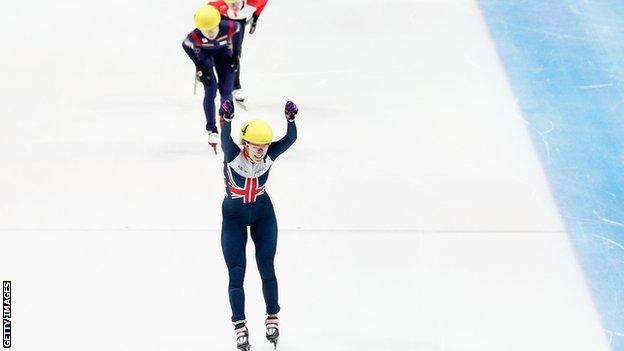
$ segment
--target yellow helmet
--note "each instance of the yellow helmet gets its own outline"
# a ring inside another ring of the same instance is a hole
[[[271,126],[266,122],[260,119],[253,119],[246,122],[242,127],[240,133],[240,138],[245,141],[256,144],[268,144],[272,142],[273,138],[273,132]]]
[[[245,1],[243,0],[224,0],[225,3],[229,4],[233,4],[239,1]]]
[[[221,15],[217,8],[211,5],[204,5],[196,10],[194,16],[194,20],[196,27],[201,30],[209,30],[214,28],[218,26],[221,20]]]

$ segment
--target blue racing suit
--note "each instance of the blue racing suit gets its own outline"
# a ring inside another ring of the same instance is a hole
[[[233,21],[226,20],[222,20],[219,25],[219,32],[217,36],[214,40],[210,40],[203,35],[199,29],[195,29],[187,36],[183,42],[183,48],[195,65],[197,71],[202,71],[202,76],[201,81],[204,87],[204,99],[203,104],[206,120],[206,129],[210,132],[217,132],[215,113],[215,100],[217,89],[219,90],[221,102],[232,98],[232,92],[234,79],[235,61],[238,59],[234,55],[232,39],[240,30],[240,24]]]
[[[270,169],[275,159],[292,145],[298,136],[295,122],[288,122],[287,132],[284,137],[269,146],[266,157],[262,162],[252,163],[231,137],[231,123],[225,120],[221,133],[221,143],[224,155],[224,172],[226,187],[226,195],[222,204],[222,214],[223,218],[221,236],[222,249],[229,273],[229,282],[228,289],[233,321],[245,320],[243,283],[246,266],[245,248],[247,241],[247,227],[250,227],[250,235],[256,249],[256,262],[261,276],[263,293],[267,314],[276,314],[281,310],[278,301],[278,288],[274,268],[274,259],[276,251],[278,229],[273,206],[265,188]]]

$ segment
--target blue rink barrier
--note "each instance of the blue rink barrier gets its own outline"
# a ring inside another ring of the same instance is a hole
[[[507,73],[511,85],[529,129],[534,146],[539,155],[561,215],[581,266],[612,350],[624,350],[624,0],[593,0],[589,1],[555,0],[509,0],[505,1],[479,0],[479,4]]]

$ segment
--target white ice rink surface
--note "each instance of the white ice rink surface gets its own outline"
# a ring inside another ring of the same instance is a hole
[[[238,111],[234,128],[250,117],[270,119],[280,136],[286,127],[281,112],[286,98],[300,105],[298,142],[274,165],[268,186],[280,224],[277,270],[282,310],[281,350],[545,350],[607,350],[599,321],[481,14],[475,1],[398,1],[387,5],[374,1],[299,1],[270,0],[255,34],[246,38],[242,72],[251,112]],[[0,278],[13,281],[13,350],[235,350],[227,294],[227,274],[219,243],[220,203],[223,195],[222,160],[207,149],[200,95],[192,96],[192,65],[181,49],[181,41],[192,28],[191,14],[201,1],[108,1],[103,3],[34,0],[6,3],[0,13],[0,34],[4,47],[0,62]],[[263,336],[263,305],[258,274],[249,244],[246,286],[248,316],[254,350],[270,350]]]

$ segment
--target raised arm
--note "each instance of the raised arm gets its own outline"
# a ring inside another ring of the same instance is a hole
[[[234,116],[234,106],[231,100],[225,100],[219,109],[219,114],[221,118],[222,123],[221,130],[221,146],[224,153],[224,160],[226,163],[231,161],[239,155],[240,151],[239,147],[233,140],[231,136],[231,121]]]
[[[295,117],[298,112],[297,106],[293,102],[289,101],[286,104],[284,112],[287,120],[287,131],[286,135],[279,140],[271,144],[267,152],[268,157],[274,160],[281,154],[287,150],[297,139],[297,128],[295,122]]]

